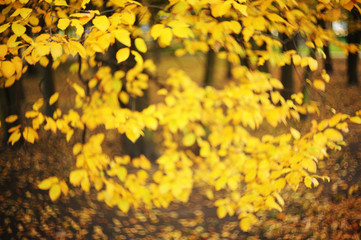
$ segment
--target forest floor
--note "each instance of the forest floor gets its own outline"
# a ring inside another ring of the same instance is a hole
[[[283,213],[274,211],[259,214],[260,222],[248,234],[240,231],[238,217],[217,218],[216,211],[211,202],[204,197],[199,189],[195,189],[188,203],[172,203],[168,209],[140,210],[132,210],[127,214],[97,201],[95,192],[85,193],[73,188],[67,197],[62,196],[55,202],[51,202],[47,191],[42,191],[37,188],[37,182],[51,175],[65,178],[74,164],[70,148],[64,139],[44,132],[40,141],[33,145],[27,143],[15,151],[8,148],[0,148],[0,239],[249,239],[360,239],[361,233],[361,127],[350,123],[349,130],[344,139],[348,144],[339,152],[333,153],[319,168],[320,174],[330,175],[331,183],[321,183],[319,187],[310,190],[301,185],[298,192],[287,190],[282,194],[286,203]],[[333,108],[338,112],[352,114],[361,108],[361,86],[347,86],[345,59],[334,60],[335,70],[324,94],[314,94],[313,98]],[[194,63],[188,61],[180,63],[186,68],[195,69],[197,64],[204,66],[202,60],[194,60],[202,62]],[[318,118],[330,116],[330,109],[323,107]],[[309,126],[310,116],[305,121],[298,123],[300,128]],[[28,101],[32,100],[34,96],[28,95]],[[223,82],[217,80],[216,85]],[[165,62],[162,68],[167,68]]]

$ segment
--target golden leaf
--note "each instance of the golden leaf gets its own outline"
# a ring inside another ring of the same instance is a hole
[[[50,42],[50,51],[53,58],[55,60],[62,55],[63,51],[62,45],[59,43],[54,42]]]
[[[355,117],[351,117],[350,120],[350,121],[354,123],[361,124],[361,118],[357,116],[353,116]]]
[[[13,145],[20,139],[21,135],[20,131],[18,128],[17,130],[13,132],[10,136],[8,140],[9,144],[10,142],[12,146]]]
[[[59,29],[64,30],[68,27],[70,23],[70,19],[66,18],[60,18],[57,25]]]
[[[183,139],[183,145],[186,146],[191,146],[195,143],[196,139],[196,136],[192,133],[188,133],[190,134],[186,134]]]
[[[311,71],[314,71],[318,69],[318,61],[315,59],[311,57],[308,57],[308,64]]]
[[[50,189],[51,186],[59,182],[58,178],[53,176],[54,177],[50,177],[46,179],[45,179],[38,184],[38,188],[42,190],[45,190]]]
[[[130,49],[128,48],[121,48],[123,49],[118,50],[116,54],[116,58],[118,63],[122,62],[128,59],[128,58],[130,54]]]
[[[323,91],[325,91],[325,83],[321,80],[314,80],[313,82],[313,86],[317,89]]]
[[[1,33],[8,29],[10,25],[10,23],[7,23],[0,26],[0,33]]]
[[[49,101],[49,105],[52,105],[58,100],[59,94],[60,93],[56,92],[50,97]]]
[[[293,137],[297,140],[300,138],[300,132],[297,130],[291,127],[290,130]]]
[[[24,131],[23,132],[23,136],[25,140],[31,143],[34,143],[35,139],[38,139],[38,134],[33,128],[29,127],[25,127]]]
[[[330,140],[335,142],[342,141],[343,139],[343,138],[342,134],[338,131],[332,128],[328,128],[324,131],[324,135]]]
[[[67,2],[64,0],[54,0],[54,4],[58,6],[68,6]]]
[[[5,78],[9,78],[13,75],[14,75],[16,70],[14,64],[12,62],[8,61],[3,61],[1,64],[1,69],[3,74]]]
[[[227,215],[227,211],[225,207],[225,206],[222,205],[218,207],[217,210],[217,215],[219,219],[220,217],[220,219],[225,217]]]
[[[24,34],[26,31],[26,27],[25,27],[22,25],[17,23],[13,23],[11,27],[13,32],[14,32],[16,36],[20,36]]]
[[[129,210],[130,206],[129,202],[123,199],[120,199],[116,202],[118,203],[118,207],[122,212],[127,213]]]
[[[158,42],[161,47],[165,47],[169,46],[171,42],[173,37],[172,30],[169,28],[164,28],[161,32],[160,36],[159,37]]]
[[[93,19],[93,21],[92,21],[95,27],[104,32],[109,28],[110,24],[110,23],[107,17],[103,15],[102,16],[98,16]]]
[[[69,189],[68,186],[64,180],[62,180],[61,182],[60,180],[60,185],[61,191],[66,197],[68,194]]]
[[[135,45],[138,50],[139,51],[143,53],[145,53],[147,51],[147,47],[145,41],[141,38],[136,38],[135,41]]]
[[[163,24],[156,24],[152,26],[150,33],[154,40],[155,40],[161,35],[162,31],[165,27]]]
[[[242,231],[247,232],[248,232],[253,225],[258,221],[256,217],[252,214],[247,214],[247,216],[241,219],[240,223],[240,227]]]
[[[49,191],[49,195],[52,201],[54,201],[58,199],[61,193],[61,189],[59,184],[55,183],[57,184],[52,185]]]
[[[131,45],[131,43],[130,32],[124,29],[117,29],[111,32],[118,41],[128,47],[132,46]]]
[[[135,16],[133,12],[123,12],[121,16],[121,19],[122,23],[126,24],[127,25],[134,25],[136,17],[135,19]]]
[[[5,122],[9,123],[13,123],[14,122],[18,119],[18,116],[16,115],[9,115],[9,116],[5,118]]]
[[[0,59],[4,58],[6,56],[8,49],[7,45],[3,44],[1,44],[0,47]]]
[[[70,174],[69,179],[71,184],[73,184],[75,186],[79,186],[86,173],[87,172],[83,169],[76,169],[78,170],[73,170]]]

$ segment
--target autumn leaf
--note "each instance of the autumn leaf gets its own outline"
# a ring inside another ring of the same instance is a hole
[[[48,178],[43,180],[38,184],[38,188],[42,190],[46,190],[50,189],[53,185],[59,182],[58,178],[56,177],[50,177]]]
[[[14,32],[16,36],[20,36],[24,34],[26,30],[26,29],[27,28],[22,25],[17,23],[13,23],[11,27],[13,32]]]
[[[110,23],[107,17],[103,15],[102,16],[98,16],[93,19],[93,21],[92,21],[95,27],[104,32],[109,28],[110,24]]]
[[[324,131],[324,135],[330,140],[335,142],[342,141],[343,139],[343,138],[342,134],[338,131],[332,128],[328,128]]]
[[[31,143],[34,143],[35,140],[39,138],[38,134],[33,128],[29,127],[25,127],[24,131],[23,132],[23,136],[25,140]]]
[[[59,93],[58,92],[54,93],[50,98],[49,101],[49,105],[53,105],[58,99],[59,95]]]
[[[116,58],[118,63],[122,62],[128,59],[128,58],[130,54],[130,49],[128,48],[121,48],[123,49],[118,50],[116,54]]]
[[[3,74],[5,78],[9,78],[15,74],[15,68],[14,64],[10,61],[5,61],[1,62],[1,69]]]
[[[10,123],[11,123],[15,122],[18,118],[18,116],[16,115],[11,115],[5,118],[5,122]]]
[[[325,91],[325,83],[321,80],[314,80],[313,82],[313,86],[317,89],[323,91]]]
[[[52,185],[49,191],[49,195],[51,200],[54,201],[56,201],[59,197],[61,193],[61,188],[59,184],[57,183],[53,185]]]
[[[145,53],[147,51],[147,47],[144,40],[141,38],[136,38],[135,41],[135,45],[138,50],[143,53]]]
[[[65,18],[61,18],[60,20],[59,18],[58,24],[59,25],[57,25],[59,29],[64,30],[68,27],[71,21],[69,20],[71,19]]]

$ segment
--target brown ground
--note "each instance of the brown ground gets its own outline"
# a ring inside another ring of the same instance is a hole
[[[249,233],[240,232],[236,216],[218,219],[212,205],[196,188],[188,204],[173,203],[168,210],[158,209],[151,211],[132,211],[127,215],[96,201],[95,193],[86,194],[76,189],[70,190],[70,197],[62,197],[56,202],[51,202],[46,192],[37,189],[36,183],[48,176],[55,175],[66,178],[74,162],[69,147],[62,138],[43,133],[39,142],[33,145],[27,144],[16,150],[0,148],[0,239],[360,239],[361,229],[361,126],[352,124],[346,138],[348,145],[340,152],[332,154],[320,171],[331,176],[331,182],[322,184],[318,188],[310,190],[303,187],[296,193],[285,191],[283,195],[287,205],[282,213],[272,212],[260,214],[261,223]],[[338,111],[350,114],[361,108],[361,87],[354,86],[350,87],[346,85],[345,60],[339,59],[334,61],[335,72],[325,94],[321,96],[315,93],[313,97],[334,108]],[[194,70],[203,69],[204,58],[191,58],[184,61],[172,59],[163,60],[161,67],[162,75],[169,64],[182,67],[198,79],[203,76],[202,72]],[[220,86],[225,76],[222,65],[217,65],[216,85]],[[27,91],[27,101],[30,102],[36,98],[34,91]],[[330,109],[323,107],[321,113],[321,117],[329,116]],[[66,93],[67,86],[58,82],[57,88]],[[24,86],[29,90],[32,84],[38,84],[35,80]],[[308,125],[308,120],[301,124]]]

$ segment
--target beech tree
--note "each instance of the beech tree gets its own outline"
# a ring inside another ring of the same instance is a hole
[[[330,180],[327,176],[317,176],[317,162],[328,157],[328,150],[339,150],[344,143],[342,134],[348,131],[347,122],[361,123],[360,111],[354,116],[336,112],[330,119],[313,120],[311,129],[295,129],[288,124],[300,120],[300,114],[317,114],[320,105],[316,102],[303,103],[303,94],[299,92],[286,99],[279,93],[283,88],[281,81],[267,73],[256,70],[267,61],[274,66],[281,67],[287,64],[306,67],[313,71],[319,70],[316,79],[307,81],[317,90],[324,91],[330,76],[319,68],[317,58],[300,56],[296,50],[274,51],[282,48],[282,35],[291,37],[297,34],[305,39],[306,45],[322,55],[322,47],[327,43],[336,44],[347,51],[357,47],[338,42],[331,32],[316,24],[320,14],[330,21],[339,18],[342,5],[346,10],[357,6],[354,1],[312,0],[295,1],[281,0],[254,1],[242,0],[173,0],[154,4],[150,1],[114,0],[0,0],[3,7],[0,17],[0,34],[1,88],[9,88],[27,71],[27,65],[38,63],[55,68],[72,57],[78,58],[78,80],[67,79],[75,94],[74,106],[64,112],[59,104],[52,115],[41,112],[43,104],[54,105],[62,96],[56,91],[47,101],[40,97],[25,114],[26,121],[9,129],[9,143],[13,144],[22,139],[32,144],[41,137],[38,133],[40,129],[62,134],[72,147],[76,165],[66,180],[56,175],[43,180],[38,185],[40,189],[48,190],[51,200],[56,201],[62,194],[67,195],[70,184],[88,193],[92,187],[97,193],[98,199],[125,212],[132,208],[166,207],[173,201],[187,202],[193,188],[201,186],[206,196],[213,200],[220,218],[238,214],[242,231],[248,231],[257,221],[256,212],[275,209],[281,211],[284,204],[281,191],[289,185],[295,192],[302,183],[311,188],[317,186],[320,180]],[[148,90],[151,73],[156,72],[156,65],[147,57],[148,43],[155,39],[161,48],[176,46],[175,57],[211,51],[232,64],[232,81],[221,89],[199,85],[184,72],[176,68],[169,69],[166,81],[157,81],[157,94],[163,99],[140,110],[130,106]],[[128,155],[110,156],[102,152],[102,143],[112,129],[134,142],[147,131],[153,131],[163,139],[157,145],[160,155],[153,163],[143,155],[132,158]],[[85,131],[84,142],[74,142],[73,134]],[[19,116],[14,115],[6,116],[5,123],[13,123]],[[257,129],[282,129],[259,135]],[[151,24],[149,31],[143,31],[141,25]],[[243,58],[248,60],[249,66],[241,65]],[[251,48],[254,43],[259,48]]]

